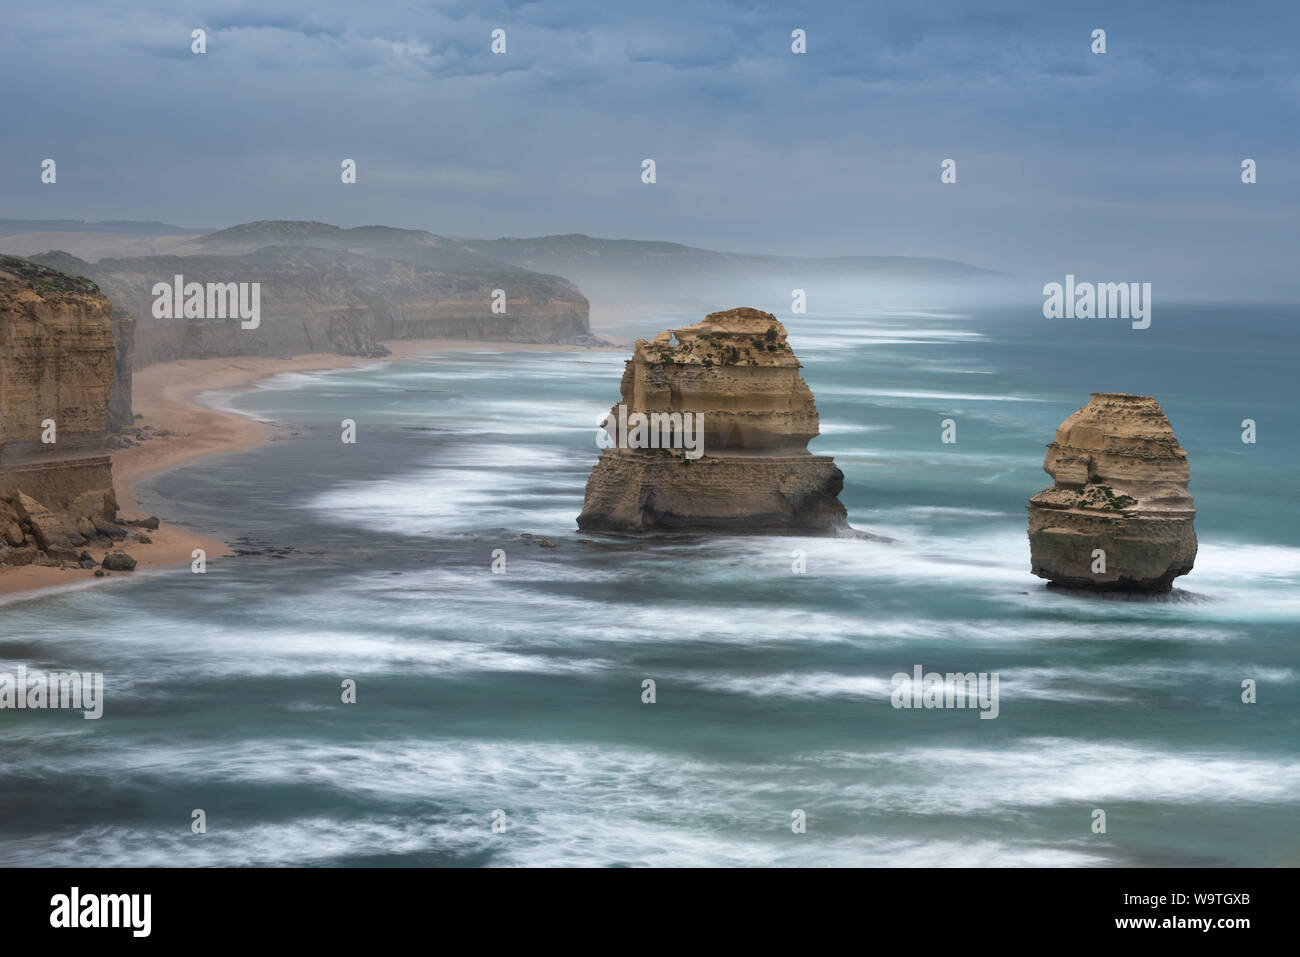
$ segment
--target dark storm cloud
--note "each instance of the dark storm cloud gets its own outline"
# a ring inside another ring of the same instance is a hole
[[[1189,294],[1290,289],[1297,204],[1297,14],[1290,5],[987,3],[757,5],[721,2],[457,4],[79,3],[12,10],[0,44],[0,71],[7,94],[5,149],[0,156],[0,215],[25,218],[150,219],[214,227],[259,218],[317,219],[347,225],[378,222],[475,237],[575,232],[804,255],[871,254],[942,256],[1050,280],[1068,271],[1182,284]],[[59,161],[59,183],[40,185],[38,164],[47,155]],[[1248,155],[1259,162],[1259,184],[1242,186],[1238,164]],[[939,184],[939,163],[949,156],[958,162],[958,184]],[[640,184],[640,163],[647,156],[658,162],[658,184]],[[208,30],[208,54],[190,54],[190,30]],[[339,162],[357,159],[359,183],[339,183]],[[806,29],[809,53],[790,54],[790,30]],[[509,53],[491,55],[489,33],[507,29]],[[1107,29],[1108,53],[1088,52],[1093,27]]]

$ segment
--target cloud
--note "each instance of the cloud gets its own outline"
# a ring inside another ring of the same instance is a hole
[[[1020,273],[1083,264],[1132,273],[1195,274],[1222,282],[1263,272],[1290,283],[1291,231],[1300,201],[1296,183],[1298,73],[1291,42],[1300,13],[1272,6],[1199,7],[1193,17],[1181,3],[1095,4],[1076,9],[1001,0],[971,11],[964,3],[826,3],[757,8],[738,2],[667,0],[649,7],[584,2],[364,5],[327,0],[306,10],[282,0],[232,4],[136,2],[128,9],[76,0],[56,10],[35,5],[15,9],[0,44],[0,75],[8,92],[7,149],[0,161],[0,201],[11,217],[132,218],[223,224],[270,217],[389,223],[456,235],[586,233],[805,255],[888,253],[941,256]],[[41,187],[38,162],[47,155],[61,160],[58,186]],[[1245,155],[1260,161],[1259,185],[1241,186],[1237,166]],[[358,184],[344,188],[337,169],[344,156],[359,163]],[[647,188],[638,179],[643,157],[657,159],[660,182]],[[958,184],[939,184],[939,162],[957,159]],[[208,54],[189,53],[190,30],[208,30]],[[1107,29],[1108,53],[1090,54],[1090,30]],[[808,54],[790,53],[790,30],[807,30]],[[490,31],[507,30],[508,54],[490,53]]]

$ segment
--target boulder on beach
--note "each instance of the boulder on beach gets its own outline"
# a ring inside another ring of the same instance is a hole
[[[102,563],[102,568],[114,571],[131,571],[136,567],[137,561],[125,552],[117,551],[108,553]]]

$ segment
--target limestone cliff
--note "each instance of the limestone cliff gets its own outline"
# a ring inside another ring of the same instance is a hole
[[[626,532],[713,530],[732,532],[852,533],[838,497],[844,476],[829,457],[812,455],[805,446],[820,431],[812,393],[800,375],[800,363],[787,343],[786,329],[770,314],[746,307],[708,315],[703,322],[638,341],[622,378],[622,396],[605,425],[612,444],[602,454],[588,480],[584,506],[577,523],[581,529]]]
[[[1095,393],[1090,402],[1067,418],[1059,427],[1043,466],[1055,484],[1029,500],[1029,534],[1033,574],[1063,585],[1098,590],[1167,592],[1174,578],[1191,572],[1197,549],[1187,458],[1158,402],[1152,397],[1113,393]]]
[[[272,246],[241,254],[166,256],[103,260],[93,264],[56,252],[34,257],[38,262],[91,277],[120,311],[135,316],[133,369],[173,359],[247,355],[286,355],[323,352],[362,356],[385,355],[381,340],[437,338],[502,340],[535,343],[583,342],[589,340],[588,302],[569,281],[500,264],[452,269],[395,259],[376,258],[340,249]],[[177,274],[187,283],[260,283],[260,314],[257,328],[242,328],[238,318],[155,318],[155,283],[172,283]],[[505,312],[493,312],[493,291],[504,290]]]
[[[13,257],[0,257],[0,565],[78,561],[80,545],[110,543],[119,530],[113,523],[117,511],[106,439],[116,354],[112,305],[92,282]]]
[[[132,394],[132,362],[134,358],[134,321],[130,316],[116,311],[113,320],[113,336],[115,344],[115,357],[114,362],[115,374],[110,397],[108,425],[110,429],[119,430],[130,428],[134,425]]]

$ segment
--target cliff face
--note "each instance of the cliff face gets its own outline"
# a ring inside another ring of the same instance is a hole
[[[173,359],[244,355],[282,355],[324,352],[363,356],[386,354],[379,340],[437,338],[502,340],[543,344],[588,340],[588,301],[567,281],[501,265],[497,270],[456,271],[393,259],[379,259],[334,249],[276,246],[238,255],[169,256],[103,260],[92,265],[58,252],[36,257],[38,261],[92,277],[120,311],[135,316],[133,369]],[[260,313],[257,328],[242,328],[239,318],[155,318],[153,284],[172,283],[177,274],[187,283],[260,283]],[[493,289],[505,290],[506,313],[493,313]]]
[[[77,559],[76,547],[101,537],[94,524],[112,522],[117,510],[106,443],[106,432],[115,367],[112,305],[93,283],[11,257],[0,257],[0,565]]]
[[[1195,509],[1187,489],[1190,475],[1186,455],[1158,403],[1152,397],[1100,392],[1059,426],[1043,466],[1055,484],[1032,498],[1028,507],[1032,573],[1060,584],[1096,590],[1168,592],[1175,577],[1191,572],[1197,548],[1193,524]]]
[[[134,355],[134,321],[129,315],[115,314],[113,318],[113,336],[115,344],[114,370],[115,374],[110,397],[108,425],[110,429],[118,430],[132,427],[134,423],[132,399],[132,362]]]
[[[612,445],[603,452],[588,481],[579,527],[585,530],[640,532],[679,530],[715,530],[737,532],[851,533],[839,495],[844,476],[829,457],[811,455],[805,446],[820,431],[812,394],[799,373],[800,365],[786,341],[786,330],[771,314],[744,308],[710,314],[703,322],[637,342],[622,379],[622,396],[605,425]]]

